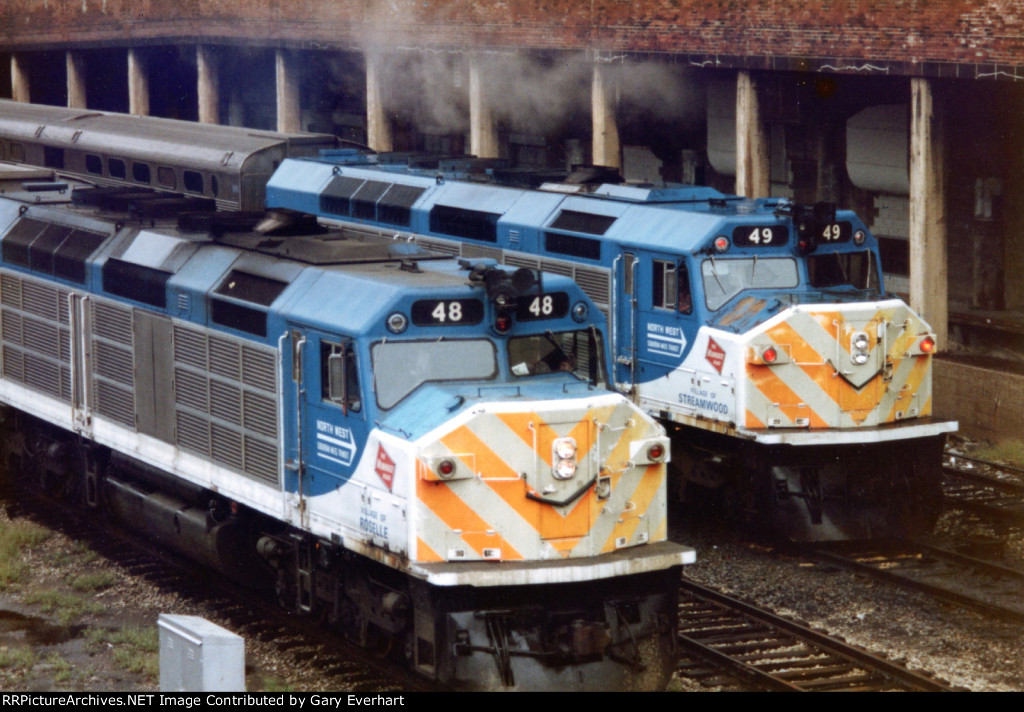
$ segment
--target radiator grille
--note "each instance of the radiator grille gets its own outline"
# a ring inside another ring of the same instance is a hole
[[[174,326],[174,373],[176,438],[178,447],[211,459],[219,465],[233,469],[256,480],[277,486],[279,465],[277,386],[277,359],[275,350],[179,323]]]
[[[4,306],[8,306],[17,309],[21,309],[22,305],[21,288],[22,279],[8,274],[3,274],[0,278],[0,300]]]
[[[576,267],[574,279],[588,296],[600,306],[606,308],[610,300],[609,274],[607,270],[601,270]]]
[[[179,322],[172,327],[174,434],[175,445],[257,480],[277,487],[279,474],[277,351]],[[71,404],[71,338],[68,309],[69,291],[4,272],[0,276],[0,372],[4,378]],[[143,346],[134,344],[133,308],[91,297],[89,315],[90,361],[89,406],[98,414],[136,431],[137,419],[134,351]]]
[[[91,374],[90,405],[97,413],[135,430],[136,426],[136,414],[134,394],[135,382],[133,353],[132,308],[105,301],[92,301],[92,370]]]
[[[8,273],[0,276],[0,339],[3,359],[2,370],[3,376],[41,393],[66,402],[71,403],[70,360],[70,332],[67,326],[67,303],[70,291]]]
[[[124,425],[131,429],[135,430],[135,417],[134,400],[132,391],[108,382],[97,377],[94,381],[93,398],[93,407],[96,412]]]
[[[94,336],[127,346],[131,346],[133,342],[132,331],[132,319],[130,309],[106,302],[94,301],[92,312]]]
[[[22,287],[23,310],[27,313],[35,315],[51,321],[58,321],[59,315],[58,294],[59,290],[49,285],[41,284],[25,280]]]

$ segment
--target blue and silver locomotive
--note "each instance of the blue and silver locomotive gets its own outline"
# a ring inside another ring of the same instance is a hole
[[[659,423],[611,388],[610,349],[602,313],[572,280],[478,260],[457,261],[411,246],[340,231],[325,231],[298,215],[185,214],[177,220],[135,219],[112,207],[117,191],[22,183],[6,174],[9,197],[0,199],[0,399],[6,411],[3,453],[8,472],[96,508],[108,508],[155,539],[272,591],[294,611],[317,615],[361,643],[389,649],[423,675],[449,685],[477,689],[663,689],[674,666],[675,600],[681,565],[693,561],[693,551],[666,540],[668,439]],[[131,215],[153,214],[135,195]]]
[[[459,254],[489,256],[504,264],[572,276],[610,317],[615,386],[670,429],[676,482],[685,500],[712,492],[730,514],[800,539],[856,538],[917,532],[930,528],[940,510],[939,468],[944,436],[957,425],[932,419],[931,362],[936,343],[930,327],[901,300],[885,292],[876,241],[856,215],[828,204],[798,205],[782,200],[747,200],[700,186],[548,185],[539,190],[499,185],[492,175],[474,174],[456,159],[425,168],[340,150],[317,158],[286,160],[268,184],[267,204],[317,214],[323,221]]]

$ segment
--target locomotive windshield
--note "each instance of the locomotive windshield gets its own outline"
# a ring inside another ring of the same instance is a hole
[[[602,387],[606,386],[606,375],[602,356],[603,348],[601,337],[594,328],[587,330],[554,333],[550,331],[540,334],[511,338],[508,343],[509,361],[513,377],[526,377],[558,372],[571,373],[580,379]]]
[[[702,264],[702,278],[708,308],[713,311],[718,309],[736,295],[747,289],[775,289],[797,287],[799,280],[796,261],[791,258],[761,258],[755,257],[736,259],[707,259]]]
[[[487,339],[459,340],[439,340],[384,341],[374,345],[372,351],[375,389],[378,405],[383,409],[390,409],[421,385],[428,382],[461,381],[495,378],[498,370],[495,345]]]
[[[858,252],[847,252],[843,253],[833,252],[815,253],[807,257],[807,266],[810,286],[820,289],[848,285],[860,290],[879,290],[878,273],[871,251],[865,250]]]

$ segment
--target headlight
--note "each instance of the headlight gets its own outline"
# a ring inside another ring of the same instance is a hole
[[[575,457],[576,453],[576,442],[571,438],[559,438],[554,443],[554,451],[558,459],[571,459]]]
[[[869,353],[871,345],[871,340],[867,333],[863,331],[859,331],[852,334],[850,338],[850,355],[852,363],[859,366],[866,364],[869,360]]]
[[[561,460],[555,465],[554,472],[555,479],[564,480],[570,479],[575,475],[577,466],[574,460]]]
[[[555,439],[552,446],[554,464],[552,470],[555,478],[561,480],[571,479],[576,474],[577,466],[576,459],[577,449],[577,445],[574,439],[569,437]]]

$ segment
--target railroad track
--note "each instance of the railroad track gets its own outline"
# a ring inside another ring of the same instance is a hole
[[[249,640],[257,639],[275,648],[280,656],[292,665],[315,669],[322,675],[323,690],[342,690],[347,692],[388,693],[438,690],[436,686],[343,640],[311,619],[291,615],[275,603],[209,570],[173,553],[146,542],[110,523],[83,517],[81,511],[47,498],[20,493],[18,499],[7,507],[10,511],[86,544],[99,555],[164,592],[173,592],[186,603],[209,612],[205,617]]]
[[[888,660],[803,625],[725,595],[684,578],[681,586],[679,643],[683,653],[678,674],[725,689],[767,691],[953,691],[957,689],[928,675],[909,670]]]
[[[936,598],[1004,620],[1024,622],[1024,571],[946,549],[915,541],[885,542],[833,542],[800,549],[803,556],[891,583],[921,591]]]
[[[952,463],[943,467],[943,490],[948,508],[958,508],[987,520],[1018,527],[1024,527],[1024,470],[1012,466],[1002,465],[960,455],[949,456]],[[970,469],[964,466],[970,464]]]

